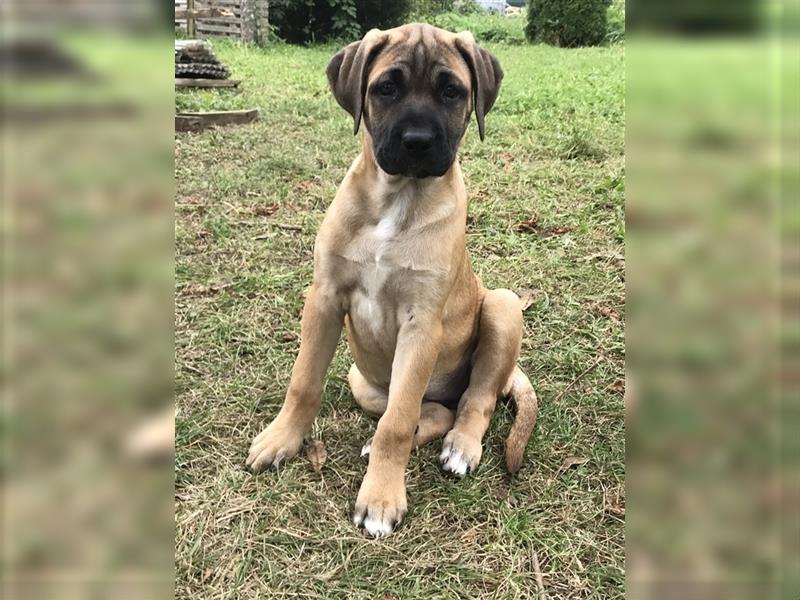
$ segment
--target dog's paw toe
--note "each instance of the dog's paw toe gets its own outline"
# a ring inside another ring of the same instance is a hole
[[[398,514],[396,517],[392,511],[367,509],[357,510],[353,517],[353,522],[356,527],[363,528],[368,535],[374,538],[382,538],[387,537],[392,534],[395,528],[399,523],[402,517]]]
[[[375,518],[369,515],[364,521],[364,528],[369,535],[376,538],[381,538],[389,536],[393,530],[393,524],[384,518]]]
[[[382,538],[391,535],[405,516],[407,510],[404,483],[371,479],[368,475],[362,485],[353,514],[353,522],[356,527],[363,528],[368,535],[375,538]]]
[[[303,435],[289,429],[282,429],[271,425],[255,438],[250,447],[246,463],[252,472],[259,472],[271,467],[278,467],[283,463],[295,456],[301,449],[303,442]]]
[[[360,453],[360,457],[368,462],[372,443],[372,438],[370,438],[363,446]]]
[[[462,477],[476,469],[480,461],[482,451],[480,441],[476,441],[469,437],[457,432],[451,431],[445,438],[442,451],[439,458],[441,464],[444,471],[460,477]]]
[[[462,476],[466,475],[469,469],[469,465],[466,459],[459,450],[452,451],[443,451],[440,457],[440,461],[444,470],[458,476]]]

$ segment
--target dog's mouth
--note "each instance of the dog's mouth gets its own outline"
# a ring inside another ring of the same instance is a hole
[[[442,124],[428,119],[417,116],[398,120],[373,132],[373,139],[375,158],[382,170],[389,174],[419,179],[443,176],[452,166],[456,152],[448,138],[446,129]]]
[[[375,158],[382,170],[391,175],[398,175],[411,178],[422,179],[430,177],[440,177],[447,173],[452,164],[456,155],[448,148],[442,148],[432,149],[423,153],[411,153],[393,144],[383,144],[376,149]]]

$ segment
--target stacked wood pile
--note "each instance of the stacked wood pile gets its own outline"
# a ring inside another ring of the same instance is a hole
[[[175,40],[175,78],[227,79],[230,75],[230,71],[217,57],[208,43],[201,40]]]
[[[208,42],[200,40],[175,40],[175,77],[176,87],[183,88],[218,88],[239,86],[240,81],[227,79],[230,74],[228,69],[216,56]],[[198,132],[210,127],[250,123],[258,119],[258,109],[200,112],[178,112],[175,117],[175,131],[189,131]]]
[[[269,29],[268,20],[268,0],[175,0],[175,28],[192,37],[229,37],[263,45],[267,41]]]

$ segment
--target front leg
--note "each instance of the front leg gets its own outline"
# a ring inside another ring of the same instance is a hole
[[[292,371],[290,383],[282,408],[274,420],[252,442],[246,464],[255,472],[289,459],[296,455],[302,446],[304,438],[310,433],[313,422],[319,409],[325,373],[333,357],[343,324],[344,312],[335,292],[315,283],[309,290],[303,310],[300,349]]]
[[[378,423],[372,442],[368,467],[357,498],[353,518],[355,526],[364,526],[367,532],[374,537],[383,537],[390,534],[406,513],[407,508],[404,477],[421,408],[422,399],[433,371],[438,355],[442,329],[440,321],[412,318],[400,327],[392,369],[387,408]]]

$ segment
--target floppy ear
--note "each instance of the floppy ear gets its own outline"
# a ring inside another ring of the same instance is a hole
[[[369,31],[361,41],[351,43],[334,56],[329,63],[326,70],[327,77],[333,94],[340,106],[350,113],[354,120],[354,135],[358,132],[362,116],[366,90],[366,84],[370,66],[374,59],[386,43],[386,38],[380,30],[374,29]]]
[[[503,77],[503,72],[497,59],[491,54],[477,45],[471,33],[463,32],[456,35],[456,46],[468,65],[471,74],[473,94],[473,103],[481,141],[483,141],[485,133],[484,118],[493,106],[498,94],[501,81]]]

